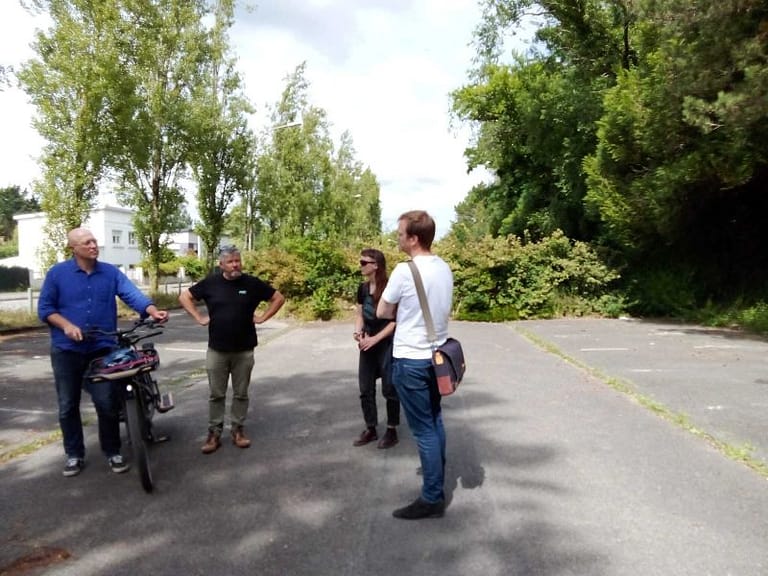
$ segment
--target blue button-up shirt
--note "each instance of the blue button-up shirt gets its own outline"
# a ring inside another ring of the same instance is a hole
[[[106,331],[114,331],[117,327],[117,297],[142,315],[153,302],[145,295],[114,265],[97,261],[94,270],[90,274],[81,269],[73,258],[55,265],[48,271],[40,293],[38,305],[38,316],[44,323],[52,313],[58,313],[77,326],[84,332],[94,328]],[[67,337],[61,328],[50,325],[52,344],[56,348],[86,353],[115,345],[115,340],[104,336],[89,338],[81,342],[76,342]]]

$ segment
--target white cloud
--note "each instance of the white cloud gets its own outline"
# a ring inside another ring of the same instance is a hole
[[[408,209],[424,208],[436,218],[439,234],[446,232],[454,216],[453,209],[482,175],[467,175],[463,152],[468,142],[467,131],[451,132],[449,124],[450,92],[464,84],[472,55],[471,34],[480,17],[475,0],[328,0],[261,0],[253,11],[239,11],[231,37],[249,97],[262,113],[256,116],[262,121],[266,104],[278,101],[286,76],[305,60],[312,104],[326,110],[335,136],[348,129],[353,139],[359,160],[373,170],[381,185],[381,200],[385,229],[395,228],[397,215]],[[26,102],[26,96],[17,89],[0,91],[0,118],[3,128],[0,185],[28,185],[38,172],[32,158],[39,153],[42,142],[30,126],[33,110]],[[0,31],[0,50],[9,65],[31,56],[30,44],[35,25],[42,26],[13,3],[4,2]]]
[[[34,109],[24,92],[16,87],[5,87],[0,90],[0,125],[2,132],[0,139],[0,187],[19,185],[22,189],[31,188],[31,184],[38,172],[36,160],[44,143],[42,139],[32,127]],[[33,57],[34,53],[30,46],[36,26],[41,27],[42,17],[33,18],[16,2],[4,2],[0,22],[0,65],[17,68],[19,63]]]

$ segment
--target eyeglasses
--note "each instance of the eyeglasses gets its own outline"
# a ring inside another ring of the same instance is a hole
[[[361,267],[370,264],[374,264],[377,262],[373,261],[365,260],[360,260],[359,262]]]

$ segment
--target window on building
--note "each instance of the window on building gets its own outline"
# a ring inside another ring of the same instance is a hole
[[[128,236],[128,242],[129,246],[135,246],[137,242],[136,241],[136,233],[133,231],[129,231]]]
[[[120,245],[121,243],[122,230],[114,230],[113,228],[112,233],[112,244],[115,245]]]

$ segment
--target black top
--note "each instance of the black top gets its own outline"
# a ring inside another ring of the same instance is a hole
[[[257,337],[253,318],[254,312],[260,303],[271,299],[275,292],[274,288],[256,277],[245,274],[234,280],[227,280],[221,273],[211,275],[189,288],[190,292],[196,300],[204,300],[210,317],[208,347],[221,352],[239,352],[254,348],[257,344]]]
[[[392,320],[376,318],[376,305],[370,291],[369,282],[364,282],[359,285],[357,295],[357,303],[362,305],[362,309],[364,325],[363,329],[366,334],[370,335],[374,335],[381,331]]]

